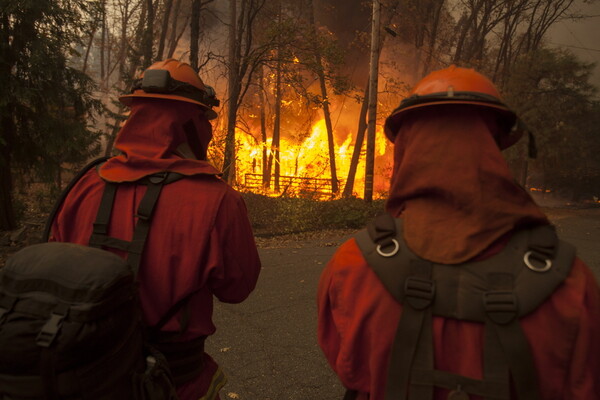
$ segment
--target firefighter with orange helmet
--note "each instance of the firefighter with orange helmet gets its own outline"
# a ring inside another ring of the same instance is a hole
[[[341,246],[323,271],[318,288],[318,341],[329,363],[347,389],[346,399],[374,400],[409,399],[600,399],[600,343],[595,339],[600,333],[600,290],[589,268],[576,255],[573,247],[559,239],[546,216],[523,188],[516,184],[500,150],[515,144],[521,135],[516,114],[503,103],[497,89],[486,77],[471,69],[452,66],[425,76],[385,121],[385,134],[394,144],[394,166],[385,214],[375,219],[367,228]]]
[[[207,149],[212,136],[212,127],[209,121],[217,116],[213,108],[219,105],[213,90],[203,82],[191,66],[173,59],[153,63],[134,84],[132,92],[119,98],[132,111],[114,142],[120,154],[89,170],[74,184],[58,209],[53,221],[50,240],[101,246],[129,259],[136,258],[139,263],[138,281],[144,326],[153,327],[150,340],[165,356],[171,368],[179,400],[215,400],[225,381],[225,376],[213,359],[204,352],[204,340],[217,330],[212,321],[213,297],[228,303],[242,302],[255,287],[260,269],[260,262],[242,196],[220,179],[220,172],[206,160]],[[118,243],[138,240],[136,226],[143,217],[141,200],[147,191],[144,181],[158,182],[166,176],[177,176],[173,181],[161,181],[162,190],[153,210],[142,254],[133,254]],[[103,212],[103,190],[109,183],[116,183],[116,191],[107,210]]]

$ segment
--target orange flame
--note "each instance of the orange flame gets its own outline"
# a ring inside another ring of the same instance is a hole
[[[286,177],[301,178],[306,185],[331,179],[327,133],[325,120],[321,119],[312,126],[311,133],[306,139],[299,141],[284,137],[280,138],[280,175]],[[238,144],[236,165],[238,182],[244,183],[248,174],[262,174],[262,167],[263,145],[270,151],[271,147],[271,139],[264,145],[254,138],[260,135],[252,133],[252,137],[239,129],[236,135]],[[391,145],[384,136],[382,127],[377,125],[375,152],[375,180],[374,197],[381,197],[386,194],[389,186],[389,177],[391,158]],[[348,174],[355,145],[355,139],[351,133],[342,134],[341,129],[335,132],[336,173],[340,186],[338,196],[342,193]],[[356,173],[353,193],[358,197],[362,197],[364,190],[366,139],[365,139]],[[255,191],[259,191],[268,195],[275,196],[281,194],[274,191],[272,182],[270,189],[246,188]],[[287,188],[287,194],[298,194]]]

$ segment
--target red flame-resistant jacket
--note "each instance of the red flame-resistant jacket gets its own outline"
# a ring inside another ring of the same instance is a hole
[[[340,247],[322,274],[318,290],[318,337],[319,343],[330,365],[346,387],[359,391],[358,400],[383,400],[390,351],[403,307],[389,294],[364,259],[355,241],[351,239]],[[581,260],[576,259],[569,276],[561,287],[536,311],[519,321],[531,346],[543,400],[600,400],[600,292],[590,271]],[[476,379],[482,379],[483,324],[433,316],[433,333],[436,368]],[[434,399],[445,400],[449,391],[436,388]],[[472,400],[480,400],[478,396],[472,396]]]
[[[547,218],[523,189],[516,184],[493,138],[494,114],[466,106],[446,106],[430,111],[420,111],[407,116],[395,139],[394,170],[386,210],[403,219],[404,239],[414,253],[427,260],[444,264],[457,264],[465,261],[486,259],[502,249],[513,232],[522,227],[548,224]],[[359,391],[359,400],[383,400],[391,349],[403,306],[395,301],[366,262],[353,238],[340,247],[321,275],[318,291],[318,341],[329,363],[346,387]],[[543,400],[600,400],[600,290],[589,268],[576,257],[569,276],[539,308],[519,320],[530,344]],[[434,368],[482,380],[483,324],[433,316]],[[434,399],[446,400],[449,391],[435,388]]]
[[[145,323],[152,327],[179,300],[189,297],[190,326],[179,340],[183,341],[213,334],[216,329],[212,321],[213,295],[222,302],[238,303],[247,298],[254,288],[260,271],[260,262],[244,202],[240,195],[215,175],[217,171],[205,161],[189,160],[188,164],[174,156],[170,156],[174,162],[169,162],[167,155],[156,156],[156,162],[151,156],[152,140],[140,145],[147,151],[145,157],[130,151],[124,156],[110,160],[104,165],[121,181],[126,181],[128,176],[141,168],[151,173],[168,163],[169,170],[193,176],[165,185],[156,205],[139,272],[141,304]],[[87,245],[90,237],[104,186],[97,169],[88,172],[73,188],[59,210],[53,224],[51,240],[76,243]],[[112,212],[108,234],[119,239],[131,240],[136,220],[134,214],[146,190],[146,186],[126,184],[118,188]],[[206,394],[217,375],[218,365],[205,354],[205,368],[198,379],[177,389],[180,400],[197,400]],[[150,125],[151,119],[145,121],[147,130],[164,139],[173,133],[161,128],[164,124]],[[162,330],[178,331],[180,318],[177,314]],[[119,139],[127,139],[128,132],[125,127],[116,142],[118,148]],[[163,108],[149,111],[165,113]],[[190,115],[198,111],[190,108]],[[130,126],[135,126],[135,118]],[[131,118],[136,115],[134,109]]]

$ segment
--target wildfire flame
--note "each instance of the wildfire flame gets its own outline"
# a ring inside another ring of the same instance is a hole
[[[310,180],[331,180],[327,132],[325,120],[321,119],[312,126],[309,137],[301,141],[285,137],[280,138],[280,176],[305,179],[306,185],[310,185]],[[236,135],[237,139],[237,156],[236,165],[238,182],[244,182],[244,178],[250,174],[262,174],[263,144],[255,139],[259,134],[252,131],[252,137],[245,132],[238,130]],[[377,126],[375,150],[375,179],[374,195],[386,193],[389,185],[389,175],[391,159],[391,145],[386,139],[381,126]],[[339,129],[334,131],[335,135],[336,172],[340,187],[338,195],[342,193],[349,170],[356,140],[348,129],[345,134]],[[357,197],[362,197],[364,191],[365,159],[366,146],[364,143],[355,177],[353,192]],[[261,188],[260,192],[273,196],[282,194],[275,191],[272,182],[270,188]],[[265,143],[269,153],[271,149],[271,138]],[[288,194],[298,194],[288,187]],[[256,187],[250,189],[256,192]]]

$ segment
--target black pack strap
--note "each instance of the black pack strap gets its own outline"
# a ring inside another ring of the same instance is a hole
[[[423,340],[422,334],[431,323],[431,306],[435,292],[434,284],[430,280],[432,269],[432,264],[421,260],[412,260],[410,267],[411,276],[405,281],[405,292],[406,302],[403,308],[392,348],[385,392],[385,400],[394,400],[406,398],[408,392],[411,367],[419,349],[419,364],[427,367],[433,364],[433,350],[426,347],[434,346],[432,342],[421,344],[419,340]],[[423,391],[414,388],[421,395]],[[431,333],[429,333],[428,338],[431,339]]]
[[[40,354],[40,374],[46,394],[46,400],[60,400],[58,388],[56,358],[57,356],[55,348],[52,344],[60,332],[63,320],[67,317],[70,307],[69,305],[59,302],[51,313],[49,318],[43,326],[36,339],[36,344],[42,347]]]
[[[102,248],[101,239],[102,237],[108,235],[108,227],[110,220],[111,213],[114,202],[116,196],[117,184],[112,182],[106,182],[100,202],[95,222],[94,221],[92,235],[89,244],[92,247]]]
[[[531,353],[531,349],[518,321],[516,319],[505,325],[493,324],[508,363],[510,372],[515,385],[518,400],[540,400],[539,393],[538,383],[535,366]]]
[[[444,371],[436,370],[425,370],[416,368],[412,370],[411,383],[419,385],[423,387],[430,387],[435,386],[445,388],[451,390],[460,391],[474,395],[483,396],[487,399],[500,400],[505,400],[509,398],[506,394],[507,390],[506,382],[481,380],[474,379]],[[411,398],[412,396],[412,386],[411,388]],[[416,398],[421,399],[424,397],[417,397]]]
[[[376,245],[376,250],[381,256],[388,257],[395,255],[399,248],[398,242],[395,238],[396,234],[396,223],[394,218],[390,214],[386,213],[378,216],[374,219],[372,223],[368,224],[367,229],[369,235],[371,239]]]
[[[502,347],[495,329],[489,323],[485,325],[484,334],[483,365],[483,374],[486,385],[493,385],[495,389],[492,393],[481,393],[485,400],[493,400],[497,399],[506,400],[510,400],[510,382],[508,365],[504,355]]]
[[[348,389],[347,389],[344,396],[342,400],[354,400],[357,398],[358,394],[358,392],[354,390]]]
[[[394,245],[392,239],[399,244],[402,234],[402,227],[400,219],[395,220],[388,214],[383,214],[376,220],[381,222],[375,227],[373,223],[368,226],[367,230],[360,231],[355,238],[357,244],[369,266],[373,269],[385,287],[399,303],[402,303],[404,298],[403,283],[405,282],[407,274],[403,268],[399,267],[406,258],[403,249],[393,252],[394,249],[381,243],[374,242],[372,236],[381,240],[387,240]],[[387,227],[387,222],[382,222],[387,219],[389,222],[390,218],[395,224],[393,231],[395,236],[388,236],[392,231],[391,227]],[[382,256],[382,248],[384,254],[393,253],[390,257]]]
[[[405,398],[408,389],[405,383],[410,370],[410,360],[420,365],[420,350],[414,355],[412,346],[418,345],[411,337],[425,334],[426,319],[409,315],[424,304],[428,309],[429,297],[433,297],[432,314],[444,317],[486,323],[486,336],[484,350],[484,387],[495,382],[506,382],[504,391],[483,394],[486,400],[509,398],[510,378],[509,370],[514,378],[519,399],[539,399],[536,372],[528,342],[517,320],[533,311],[552,294],[568,275],[575,255],[575,247],[558,240],[553,226],[541,226],[515,232],[504,249],[490,259],[455,265],[436,264],[430,279],[413,274],[408,266],[415,260],[422,260],[411,251],[403,240],[401,219],[396,219],[396,232],[394,237],[399,244],[399,250],[390,255],[383,253],[374,240],[391,240],[390,230],[382,221],[356,235],[356,242],[365,259],[386,288],[399,303],[404,304],[403,313],[396,333],[388,375],[388,384],[398,397]],[[411,320],[412,329],[403,325],[405,317]],[[433,376],[438,373],[426,366],[422,368]],[[459,388],[456,382],[455,393],[466,392],[466,388]],[[417,393],[413,388],[417,386],[411,381],[410,393]],[[430,280],[438,282],[437,288],[431,287]],[[429,399],[429,394],[424,394],[421,398]],[[402,345],[406,351],[397,351]]]
[[[40,373],[42,384],[44,388],[45,400],[60,400],[56,367],[56,353],[54,348],[44,347],[40,353]]]
[[[182,175],[176,174],[175,178],[171,178],[171,173],[166,172],[157,174],[145,178],[144,182],[147,183],[147,189],[139,204],[136,214],[138,220],[135,227],[132,240],[128,241],[108,236],[108,228],[116,194],[118,184],[113,182],[106,182],[89,242],[90,246],[99,248],[106,247],[119,249],[128,252],[127,262],[132,268],[136,275],[138,271],[150,226],[154,209],[163,187],[166,182],[172,182],[181,178]]]
[[[566,242],[559,241],[552,226],[547,225],[515,232],[504,249],[494,256],[486,260],[469,262],[457,265],[448,265],[436,264],[432,276],[438,283],[437,292],[433,306],[433,314],[451,318],[484,323],[486,314],[482,300],[482,293],[488,289],[486,275],[491,271],[510,271],[516,276],[514,290],[519,306],[518,310],[519,316],[524,316],[535,310],[541,303],[549,297],[568,275],[575,255],[575,248]],[[420,259],[408,247],[403,238],[402,219],[396,219],[396,234],[394,239],[399,243],[399,249],[395,254],[390,246],[378,252],[378,246],[371,238],[368,230],[360,231],[354,238],[365,259],[385,287],[400,304],[404,302],[404,283],[408,275],[408,269],[402,266],[408,265],[411,259]],[[381,252],[394,254],[389,257]],[[371,228],[371,235],[377,229]],[[550,268],[545,268],[548,263]],[[463,288],[458,292],[459,287]]]
[[[53,222],[59,209],[72,189],[79,180],[91,169],[105,162],[110,157],[102,157],[92,161],[88,164],[71,180],[67,186],[63,191],[55,203],[51,212],[46,222],[42,237],[42,242],[47,242],[49,238]]]
[[[431,263],[420,260],[411,260],[410,265],[410,269],[412,276],[407,279],[405,283],[405,303],[416,310],[420,310],[422,315],[422,325],[421,330],[416,347],[416,351],[412,365],[410,367],[410,383],[409,398],[417,400],[429,400],[433,399],[433,385],[421,385],[414,381],[413,376],[414,369],[420,369],[434,372],[434,363],[432,310],[432,306],[435,294],[435,283],[431,280],[433,266]]]
[[[50,316],[39,332],[36,339],[36,344],[44,348],[50,347],[61,330],[62,323],[69,313],[70,307],[68,304],[63,303],[59,303],[50,314]]]
[[[503,384],[498,389],[497,394],[502,395],[501,399],[506,400],[510,399],[510,378],[508,362],[497,332],[494,325],[498,323],[504,324],[509,323],[517,318],[518,308],[517,300],[514,291],[514,276],[506,272],[493,272],[488,275],[487,279],[489,290],[483,294],[483,306],[486,313],[484,336],[483,361],[483,370],[484,380],[488,382],[502,382]],[[489,394],[485,394],[484,400],[491,400],[496,399]]]
[[[515,389],[519,400],[539,400],[539,392],[535,365],[532,356],[531,349],[518,320],[518,305],[514,291],[514,277],[508,273],[495,273],[489,275],[488,284],[491,290],[485,293],[483,299],[486,316],[486,330],[493,330],[498,340],[494,340],[494,335],[489,335],[484,352],[491,352],[496,359],[489,362],[497,362],[503,357],[491,347],[500,347],[515,385]]]
[[[148,184],[146,192],[138,207],[136,215],[138,218],[133,234],[132,245],[129,251],[128,260],[129,264],[133,269],[136,276],[141,262],[142,255],[146,242],[151,223],[151,219],[157,202],[166,180],[171,173],[166,172],[158,176]]]

